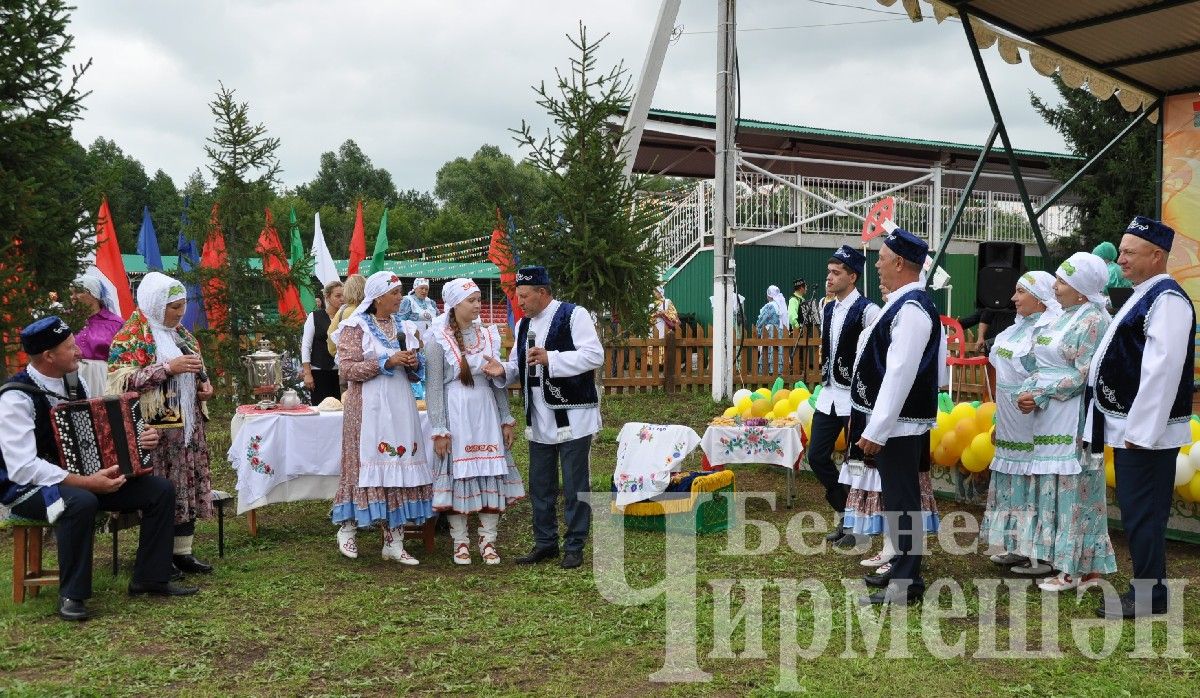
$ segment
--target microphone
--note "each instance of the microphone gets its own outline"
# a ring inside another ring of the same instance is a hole
[[[528,351],[535,348],[536,334],[531,328],[527,334],[527,352],[526,357],[528,357]],[[539,367],[535,365],[527,368],[528,373],[531,377],[535,377]]]
[[[187,355],[199,355],[183,342],[178,342],[178,345],[182,354]],[[202,364],[201,370],[197,374],[197,378],[200,383],[207,382],[208,380],[208,376]]]

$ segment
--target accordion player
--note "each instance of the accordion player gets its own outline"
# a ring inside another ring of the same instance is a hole
[[[86,476],[115,465],[122,475],[129,477],[151,473],[150,454],[139,445],[139,437],[147,426],[141,414],[137,392],[127,392],[121,395],[100,397],[59,403],[50,409],[51,422],[60,457],[60,463],[69,472]]]

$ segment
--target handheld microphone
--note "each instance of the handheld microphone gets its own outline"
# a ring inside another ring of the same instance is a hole
[[[526,357],[528,357],[528,351],[535,348],[536,333],[531,328],[527,334],[527,352]],[[536,377],[539,366],[535,365],[527,369],[531,377]]]
[[[187,355],[199,355],[194,351],[183,342],[179,342],[178,345],[182,354]],[[202,364],[201,370],[197,374],[197,378],[200,383],[207,382],[208,380],[208,376]]]

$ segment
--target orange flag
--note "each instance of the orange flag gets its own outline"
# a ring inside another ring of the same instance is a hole
[[[262,257],[263,271],[278,292],[278,309],[281,317],[303,322],[306,316],[297,288],[288,277],[290,271],[286,253],[281,244],[273,222],[273,216],[270,210],[266,208],[264,226],[257,243],[256,250]]]
[[[116,289],[121,317],[126,319],[130,316],[135,306],[127,275],[106,197],[104,197],[98,212],[96,226],[97,236],[96,267],[106,276]]]
[[[227,252],[223,235],[218,218],[219,204],[214,203],[210,218],[210,226],[207,238],[204,243],[200,260],[200,268],[220,274],[228,264]],[[209,328],[220,331],[225,329],[228,315],[225,303],[225,283],[220,277],[208,279],[203,286],[203,299]]]
[[[366,258],[365,237],[362,202],[360,199],[357,204],[357,209],[352,238],[349,249],[348,269],[347,274],[354,274],[359,273],[359,266],[361,261]]]

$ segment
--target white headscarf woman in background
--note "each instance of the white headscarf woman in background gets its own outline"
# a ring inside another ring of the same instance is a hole
[[[204,402],[212,396],[213,389],[207,378],[197,340],[180,324],[186,309],[186,290],[181,282],[158,272],[150,272],[143,279],[137,290],[138,307],[113,339],[110,355],[107,393],[114,394],[129,390],[139,392],[142,411],[148,422],[160,430],[160,444],[150,455],[154,474],[171,480],[176,489],[174,563],[184,573],[209,573],[213,566],[197,560],[192,551],[196,518],[211,518],[213,508],[209,449],[205,434]]]

